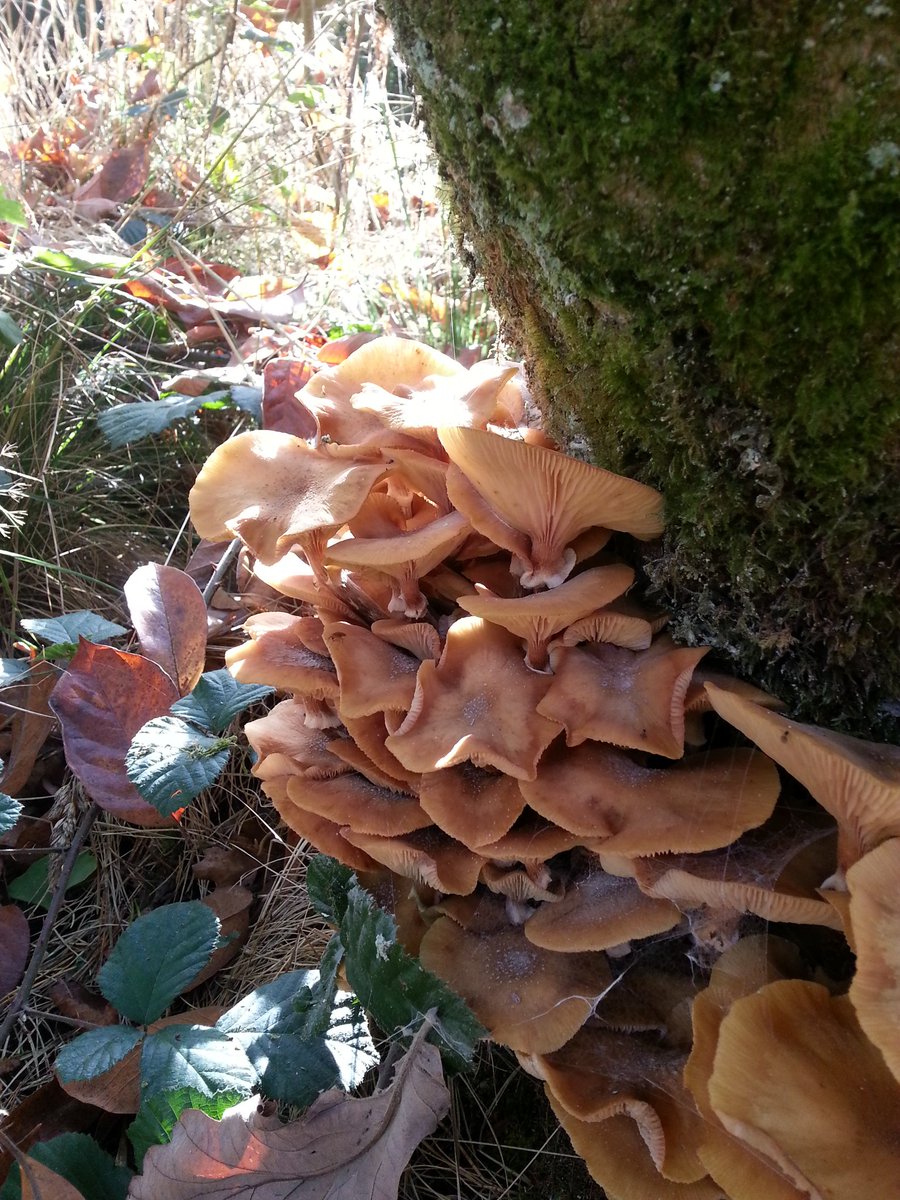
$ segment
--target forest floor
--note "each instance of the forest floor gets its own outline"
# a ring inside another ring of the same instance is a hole
[[[48,627],[48,620],[84,612],[132,628],[122,585],[145,562],[202,570],[186,502],[195,475],[216,445],[254,423],[264,364],[279,357],[314,364],[324,343],[355,331],[405,332],[470,363],[497,353],[497,327],[483,287],[460,256],[432,159],[388,31],[372,3],[240,5],[210,0],[150,6],[115,0],[98,7],[49,3],[42,24],[16,19],[14,4],[0,10],[0,730],[1,788],[22,804],[21,814],[0,839],[0,916],[16,907],[26,918],[25,957],[44,956],[23,982],[0,971],[0,1019],[14,1005],[17,1017],[0,1042],[0,1182],[13,1158],[8,1138],[24,1146],[67,1131],[91,1132],[121,1164],[127,1117],[66,1098],[52,1076],[57,1055],[73,1033],[99,1023],[96,974],[119,935],[142,912],[208,895],[223,862],[252,894],[236,958],[178,1002],[183,1011],[232,1005],[262,982],[318,962],[329,933],[304,890],[309,844],[290,840],[259,793],[240,752],[173,829],[140,828],[100,814],[63,896],[57,866],[85,812],[66,765],[67,750],[47,705],[55,650],[76,638]],[[538,1084],[518,1070],[510,1053],[483,1048],[476,1070],[451,1081],[451,1117],[419,1149],[401,1184],[401,1196],[514,1200],[534,1190],[569,1200],[599,1196],[551,1114]],[[204,665],[215,670],[236,639],[236,602],[222,591]],[[115,643],[133,650],[134,636]]]

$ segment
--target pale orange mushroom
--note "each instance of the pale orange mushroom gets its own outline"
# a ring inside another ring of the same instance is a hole
[[[329,564],[388,576],[392,583],[393,593],[389,606],[389,612],[401,612],[412,618],[421,617],[427,609],[427,601],[420,591],[419,579],[452,554],[470,530],[465,517],[457,512],[435,520],[415,531],[386,538],[349,538],[330,546],[325,556]]]
[[[551,590],[516,598],[507,598],[491,594],[483,589],[475,595],[461,595],[456,602],[465,611],[501,626],[523,639],[526,644],[525,664],[534,671],[545,671],[548,663],[547,647],[551,638],[574,622],[603,607],[630,587],[634,579],[634,571],[623,563],[592,568],[567,580]]]
[[[270,800],[284,823],[301,839],[307,842],[321,852],[329,855],[355,870],[376,870],[379,864],[365,852],[349,843],[341,836],[340,827],[327,820],[300,807],[290,799],[287,793],[288,781],[295,776],[283,775],[261,781],[262,791]]]
[[[421,774],[420,803],[436,825],[469,848],[494,841],[509,831],[525,808],[525,802],[516,779],[503,773],[484,770],[467,761],[456,766]]]
[[[714,710],[796,778],[837,821],[839,834],[837,884],[842,885],[843,873],[867,852],[889,838],[900,836],[900,747],[870,743],[790,720],[708,682],[706,688]]]
[[[200,536],[217,542],[237,535],[261,561],[272,564],[298,544],[308,553],[313,570],[318,572],[321,553],[328,536],[357,513],[375,482],[385,473],[384,464],[337,459],[292,436],[267,429],[240,434],[219,446],[205,463],[190,493],[191,518]]]
[[[407,834],[391,837],[361,833],[345,827],[341,833],[351,844],[365,851],[370,857],[397,874],[444,893],[467,895],[475,890],[484,860],[433,826]]]
[[[287,798],[298,807],[326,819],[338,827],[349,826],[354,832],[390,837],[426,828],[432,821],[421,808],[415,796],[375,784],[361,774],[352,771],[333,778],[319,779],[296,777],[287,780]]]
[[[291,759],[296,765],[298,773],[311,777],[328,778],[348,772],[353,768],[331,752],[329,745],[334,739],[333,729],[312,729],[305,724],[306,709],[303,703],[292,698],[283,701],[273,707],[266,716],[246,723],[244,732],[250,745],[262,761],[272,754],[281,754]]]
[[[354,718],[368,716],[378,712],[395,711],[406,713],[412,703],[420,661],[362,627],[344,622],[336,622],[325,627],[324,640],[335,667],[340,685],[340,709],[342,716]]]
[[[456,621],[449,629],[440,663],[424,661],[419,669],[415,696],[408,716],[387,742],[388,749],[408,768],[423,773],[469,761],[478,766],[491,766],[520,779],[534,778],[538,759],[561,727],[556,722],[540,716],[535,710],[551,679],[526,668],[518,639],[503,629],[473,616]]]
[[[471,428],[440,428],[437,433],[455,469],[448,472],[448,493],[453,504],[469,518],[474,527],[515,554],[522,568],[521,581],[524,587],[557,586],[569,575],[575,563],[574,538],[595,525],[626,532],[644,540],[662,533],[661,498],[655,490],[551,450]],[[485,514],[485,506],[495,514],[499,522],[519,534],[512,545],[496,537],[497,527]],[[456,487],[459,472],[468,486]],[[481,503],[472,504],[472,490],[480,497]]]
[[[287,614],[264,613],[248,618],[243,627],[250,639],[228,650],[225,656],[226,665],[238,682],[264,684],[320,701],[337,699],[339,692],[339,681],[332,661],[309,650],[301,639],[303,617],[291,617]]]

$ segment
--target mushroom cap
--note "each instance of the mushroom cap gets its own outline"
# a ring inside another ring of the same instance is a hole
[[[652,644],[653,631],[650,622],[642,618],[617,611],[613,608],[607,607],[573,622],[565,631],[560,640],[563,646],[574,646],[584,642],[607,642],[620,647],[636,651],[646,649]]]
[[[264,563],[274,563],[306,535],[331,527],[337,528],[356,514],[376,480],[385,473],[385,465],[337,459],[288,434],[259,429],[238,435],[216,448],[200,472],[190,494],[191,516],[199,535],[218,542],[237,535]]]
[[[440,663],[423,662],[419,669],[415,697],[408,716],[385,744],[407,768],[424,773],[472,760],[477,766],[492,766],[517,778],[534,778],[538,759],[561,727],[555,722],[539,715],[536,709],[550,678],[531,671],[524,665],[520,641],[503,629],[473,616],[456,621],[449,629]]]
[[[243,629],[250,634],[250,640],[227,650],[225,657],[226,665],[236,680],[243,683],[259,683],[320,700],[337,698],[339,691],[338,679],[332,661],[309,650],[300,638],[302,618],[275,622],[263,620],[275,614],[261,614],[248,619]]]
[[[679,1183],[694,1183],[707,1174],[695,1151],[702,1131],[702,1120],[681,1079],[686,1052],[649,1039],[609,1029],[592,1019],[559,1051],[541,1057],[540,1066],[546,1086],[564,1108],[579,1120],[598,1123],[623,1113],[635,1122],[655,1166],[663,1177]],[[597,1137],[603,1138],[603,1129],[597,1129]]]
[[[558,586],[574,566],[574,554],[569,548],[575,537],[590,527],[600,526],[628,533],[645,540],[662,534],[661,499],[656,490],[548,449],[476,429],[440,428],[437,433],[450,459],[504,523],[527,537],[530,544],[522,579],[523,587]],[[480,526],[478,512],[469,517],[475,527],[496,541],[489,529]],[[466,497],[452,495],[454,505],[466,513]]]
[[[351,718],[368,716],[376,712],[395,711],[407,712],[413,700],[419,660],[371,633],[368,629],[345,622],[336,622],[326,627],[324,640],[335,666],[340,686],[340,709],[342,714]]]
[[[563,897],[555,902],[541,905],[524,925],[525,935],[534,944],[561,952],[605,950],[622,943],[644,938],[673,929],[681,920],[681,913],[672,902],[651,899],[643,894],[634,880],[606,874],[596,862],[588,859],[574,877],[567,883]]]
[[[366,717],[352,718],[342,714],[342,720],[351,738],[372,762],[386,775],[395,779],[408,790],[417,789],[419,782],[419,774],[406,768],[391,752],[386,745],[388,734],[383,713],[375,713]]]
[[[676,647],[667,635],[660,635],[647,650],[633,651],[609,644],[595,644],[588,647],[558,647],[549,654],[554,677],[537,711],[565,726],[567,745],[575,747],[589,739],[678,759],[684,753],[684,699],[692,674],[707,648]]]
[[[270,800],[283,821],[299,838],[355,870],[372,870],[377,868],[377,862],[363,851],[345,840],[341,835],[340,828],[329,821],[300,807],[289,798],[287,792],[288,781],[295,777],[288,775],[265,780],[261,783],[262,791]]]
[[[377,637],[414,655],[421,661],[428,659],[439,660],[442,650],[441,639],[435,627],[425,622],[412,623],[400,618],[377,620],[371,624],[371,632]]]
[[[546,818],[582,837],[591,849],[602,853],[639,857],[672,852],[697,852],[726,846],[746,830],[755,827],[771,816],[779,790],[778,772],[765,756],[754,751],[726,750],[694,755],[662,769],[643,767],[623,752],[591,741],[568,751],[558,746],[551,749],[539,765],[536,779],[519,784],[528,804]]]
[[[869,1038],[880,1050],[890,1070],[900,1081],[900,839],[892,838],[864,856],[847,872],[847,884],[850,894],[850,914],[856,951],[856,971],[849,992],[860,1025]]]
[[[431,824],[430,818],[423,812],[415,796],[379,786],[355,771],[327,779],[314,779],[307,777],[291,777],[287,784],[287,798],[298,807],[326,819],[339,828],[347,826],[359,833],[390,837],[422,829]]]
[[[442,377],[467,376],[466,369],[455,360],[426,344],[412,339],[386,335],[369,341],[356,349],[335,368],[317,372],[300,394],[302,400],[306,395],[319,396],[338,394],[350,398],[358,394],[366,384],[374,384],[390,392],[399,389],[403,392],[424,389],[433,389]]]
[[[433,826],[407,834],[391,837],[378,836],[345,829],[341,832],[349,843],[363,850],[372,858],[395,873],[442,892],[458,895],[467,895],[475,890],[484,860]]]
[[[468,761],[456,766],[433,772],[426,772],[421,777],[419,802],[437,826],[469,848],[498,839],[509,831],[523,811],[525,803],[516,779],[506,774],[487,772]]]
[[[900,1176],[900,1085],[889,1071],[879,1050],[863,1035],[848,997],[832,997],[825,987],[798,979],[770,983],[759,991],[734,1002],[721,1024],[709,1088],[711,1106],[728,1131],[768,1158],[798,1187],[824,1197],[875,1197],[895,1194]]]
[[[707,682],[706,689],[715,711],[752,741],[800,782],[837,821],[839,830],[838,864],[842,871],[886,839],[900,836],[900,747],[870,743],[790,720]]]
[[[362,618],[345,598],[338,594],[339,583],[328,588],[320,587],[311,568],[304,558],[294,552],[289,552],[270,565],[255,560],[253,572],[260,580],[286,597],[303,601],[315,607],[322,620],[345,620],[358,623]]]
[[[482,591],[477,594],[460,596],[456,603],[469,613],[501,626],[527,641],[528,648],[527,664],[535,669],[542,669],[546,661],[546,647],[550,638],[573,622],[602,607],[623,593],[634,581],[634,571],[623,563],[592,568],[550,590],[516,598],[507,598]]]
[[[305,723],[305,709],[303,704],[291,698],[276,704],[264,717],[245,723],[244,732],[250,745],[262,761],[274,753],[285,755],[295,763],[298,773],[326,778],[346,773],[352,768],[332,753],[328,745],[335,739],[331,729],[311,729]]]
[[[521,816],[508,832],[493,842],[477,846],[477,852],[485,858],[496,861],[519,861],[524,863],[545,862],[557,855],[572,849],[580,843],[580,838],[526,808]]]
[[[555,954],[528,943],[520,926],[509,926],[488,932],[465,929],[447,916],[437,919],[422,940],[420,954],[423,965],[441,977],[466,1000],[493,1039],[524,1053],[545,1053],[566,1043],[589,1017],[596,999],[610,983],[610,973],[602,954]]]

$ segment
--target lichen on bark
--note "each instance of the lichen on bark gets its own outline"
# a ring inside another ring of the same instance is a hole
[[[881,0],[777,0],[766,7],[736,0],[564,0],[552,5],[525,0],[385,0],[402,55],[409,66],[465,238],[471,244],[514,344],[532,359],[539,398],[552,430],[585,436],[595,462],[660,487],[667,497],[668,535],[644,560],[648,579],[676,615],[675,632],[687,641],[709,643],[738,670],[780,694],[797,714],[873,738],[900,735],[900,616],[898,606],[900,508],[897,291],[900,136],[896,127],[898,21]]]

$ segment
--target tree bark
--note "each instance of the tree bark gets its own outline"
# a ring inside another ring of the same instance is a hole
[[[900,202],[900,136],[896,131],[898,21],[882,0],[777,0],[765,5],[736,0],[384,0],[468,242],[501,314],[508,339],[532,361],[536,391],[550,429],[570,444],[583,438],[595,463],[658,486],[667,497],[668,535],[643,558],[648,581],[675,616],[673,632],[684,641],[708,644],[737,671],[780,694],[794,714],[876,739],[900,736],[900,472],[898,468],[898,221]]]

